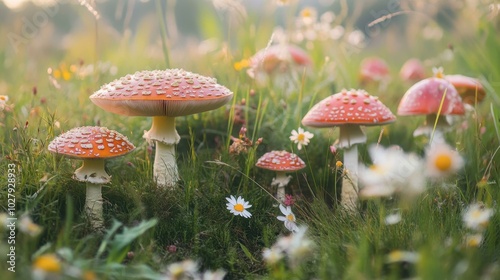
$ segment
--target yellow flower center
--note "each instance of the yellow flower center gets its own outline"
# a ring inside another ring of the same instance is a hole
[[[437,169],[441,171],[445,171],[449,170],[452,164],[452,160],[450,156],[446,154],[441,154],[437,156],[435,160],[435,165]]]
[[[287,220],[293,222],[295,221],[295,218],[293,214],[290,214],[286,216]]]
[[[302,134],[298,134],[297,136],[297,140],[300,141],[304,141],[305,139],[305,135],[301,133]]]
[[[337,161],[336,163],[336,167],[339,168],[343,166],[343,165],[342,161]]]
[[[243,212],[244,210],[244,206],[241,204],[237,204],[235,205],[234,206],[234,210],[238,211],[239,212]]]
[[[384,170],[380,165],[374,164],[370,166],[369,169],[376,173],[381,174],[385,173],[384,172]]]
[[[0,100],[3,101],[7,101],[8,99],[8,97],[4,95],[0,95]]]
[[[39,257],[34,261],[33,266],[34,269],[38,269],[47,272],[52,272],[57,273],[61,271],[61,265],[59,259],[53,254],[47,254]]]
[[[312,9],[308,8],[306,8],[301,11],[301,15],[303,18],[307,18],[312,17],[313,13]]]

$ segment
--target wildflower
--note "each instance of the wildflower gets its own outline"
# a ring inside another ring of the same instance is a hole
[[[244,69],[249,67],[250,65],[250,60],[248,59],[242,59],[241,61],[235,62],[233,66],[236,71],[240,71]]]
[[[296,2],[296,0],[277,0],[275,1],[278,6],[286,6],[292,4],[294,2]]]
[[[9,99],[10,98],[6,95],[0,95],[0,111],[3,111],[5,108],[6,104]]]
[[[307,259],[313,252],[314,245],[313,241],[306,237],[305,234],[308,228],[303,226],[298,228],[298,230],[294,233],[292,235],[289,246],[285,249],[289,258],[291,266],[297,266],[300,261]]]
[[[305,25],[311,25],[317,21],[317,10],[311,7],[306,7],[300,11],[300,18],[301,22]]]
[[[227,272],[222,269],[219,269],[215,271],[211,271],[209,270],[204,272],[202,275],[201,279],[206,280],[223,280]]]
[[[42,227],[34,223],[31,218],[27,215],[23,215],[20,219],[19,224],[19,230],[22,232],[34,237],[40,234],[42,230]]]
[[[387,263],[406,262],[411,263],[415,263],[417,262],[419,258],[419,254],[415,252],[409,251],[395,250],[391,252],[386,256],[386,261]]]
[[[262,255],[263,255],[263,259],[266,263],[267,264],[271,266],[277,263],[282,259],[284,258],[284,254],[283,254],[282,250],[278,249],[278,248],[273,246],[273,247],[264,249]]]
[[[330,148],[330,152],[334,155],[336,154],[337,150],[336,146],[334,144],[329,147]]]
[[[383,197],[392,196],[396,191],[406,195],[413,194],[417,194],[423,191],[425,182],[420,174],[421,164],[420,159],[413,155],[404,153],[402,150],[396,147],[386,148],[372,146],[368,149],[373,162],[370,167],[360,166],[359,178],[360,182],[364,187],[360,192],[361,196],[366,198]]]
[[[178,262],[170,264],[167,268],[167,275],[166,279],[188,279],[193,278],[196,276],[198,269],[198,265],[195,261],[191,260],[188,259],[181,262]]]
[[[438,143],[434,142],[426,151],[426,163],[427,175],[432,178],[438,178],[447,177],[456,172],[463,167],[464,161],[460,155],[448,145],[442,142]]]
[[[386,216],[385,220],[385,224],[388,225],[393,225],[399,223],[401,220],[401,214],[399,213],[394,213],[387,216]]]
[[[342,161],[338,160],[336,162],[336,166],[337,168],[341,168],[343,165]]]
[[[309,144],[310,140],[315,135],[299,127],[297,131],[296,130],[292,130],[292,135],[288,138],[292,141],[297,144],[298,144],[298,150],[301,150],[303,145],[306,146]]]
[[[48,275],[60,274],[62,269],[61,261],[59,259],[55,254],[45,254],[40,256],[35,259],[32,265],[32,273],[34,279],[46,279]]]
[[[292,211],[290,206],[285,207],[281,204],[280,203],[279,207],[281,211],[284,216],[278,216],[277,219],[284,222],[286,228],[291,231],[293,232],[297,232],[298,228],[296,224],[296,220],[295,216]]]
[[[482,205],[476,203],[469,206],[462,215],[462,219],[466,227],[473,230],[484,230],[487,226],[491,217],[492,217],[494,213],[493,209],[487,208]]]
[[[474,234],[465,236],[465,246],[468,247],[474,247],[476,248],[480,246],[483,240],[483,235],[479,233],[478,234]]]
[[[295,202],[295,200],[292,195],[287,194],[286,193],[284,202],[285,206],[292,206]]]
[[[251,217],[251,213],[245,209],[251,208],[249,207],[253,206],[246,202],[240,195],[236,200],[235,197],[231,195],[232,196],[225,198],[228,202],[226,205],[228,210],[235,215],[239,215],[246,218],[250,218]]]

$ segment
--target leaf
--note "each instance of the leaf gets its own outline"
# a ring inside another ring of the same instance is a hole
[[[257,261],[253,256],[249,250],[246,246],[239,242],[237,243],[241,246],[240,247],[246,256],[250,261],[255,262]]]
[[[124,227],[122,232],[115,235],[110,243],[110,254],[107,261],[121,261],[125,256],[127,252],[129,246],[132,242],[149,229],[153,227],[157,224],[157,219],[153,219],[148,221],[143,221],[138,225],[134,227],[128,228],[129,227]]]

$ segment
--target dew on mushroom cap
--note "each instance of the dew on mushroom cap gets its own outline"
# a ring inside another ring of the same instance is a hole
[[[377,125],[394,122],[396,118],[389,109],[378,100],[378,97],[370,95],[365,90],[348,90],[344,89],[340,92],[324,99],[314,106],[310,110],[302,120],[302,124],[306,126],[317,127],[321,127],[338,126],[347,124],[364,125],[364,126]]]

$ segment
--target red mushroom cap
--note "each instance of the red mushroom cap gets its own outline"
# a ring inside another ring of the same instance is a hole
[[[296,46],[292,45],[287,45],[279,44],[277,45],[273,45],[258,51],[255,55],[250,58],[250,66],[253,68],[258,68],[262,67],[265,72],[269,73],[273,72],[276,68],[281,67],[286,67],[288,62],[300,66],[308,66],[312,64],[312,61],[309,55],[302,49]],[[282,62],[285,65],[281,65]]]
[[[285,151],[272,151],[265,154],[260,158],[258,160],[256,164],[257,167],[274,171],[296,171],[305,168],[305,162],[301,159],[295,154]]]
[[[380,81],[384,79],[389,76],[389,68],[387,64],[383,59],[376,57],[370,57],[365,59],[361,62],[360,71],[360,78],[362,83],[366,83],[376,81],[374,82]]]
[[[328,127],[345,125],[350,124],[367,126],[388,124],[393,122],[397,119],[388,108],[376,97],[369,94],[363,90],[345,90],[330,96],[324,99],[311,108],[301,121],[304,126],[319,127]]]
[[[90,96],[91,101],[104,110],[123,115],[132,116],[164,116],[173,117],[189,115],[215,109],[225,104],[232,98],[233,94],[230,90],[223,86],[216,83],[216,79],[203,76],[180,69],[168,69],[164,70],[144,71],[123,77],[105,85],[99,90]]]
[[[440,113],[442,115],[461,115],[465,113],[465,109],[460,96],[454,86],[443,78],[431,77],[418,82],[409,88],[401,100],[398,109],[398,115],[422,115],[437,114],[445,92],[446,94]]]
[[[477,79],[470,77],[462,75],[446,75],[444,78],[452,84],[456,89],[461,97],[463,102],[472,105],[476,104],[476,99],[478,103],[482,101],[486,95],[486,91],[482,85]]]
[[[134,145],[127,139],[127,137],[113,130],[104,127],[90,126],[74,128],[60,135],[49,143],[48,150],[55,153],[60,154],[74,158],[85,159],[110,158],[121,156],[126,154],[135,149]]]
[[[403,80],[408,81],[418,81],[423,79],[426,77],[425,70],[425,69],[420,60],[416,59],[408,59],[403,65],[400,71],[400,76]]]

